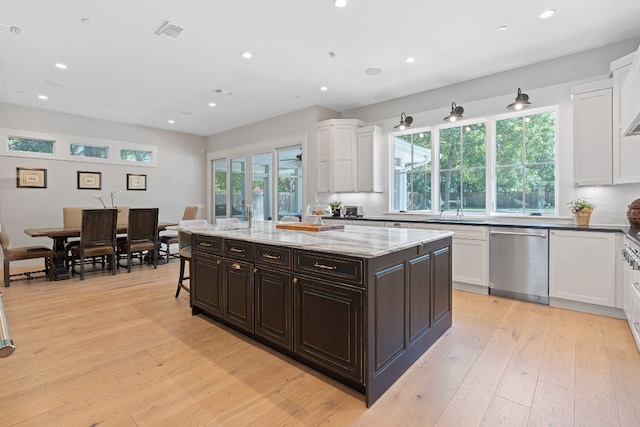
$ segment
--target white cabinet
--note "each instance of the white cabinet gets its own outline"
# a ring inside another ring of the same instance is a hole
[[[553,230],[550,233],[549,260],[549,291],[550,297],[610,307],[616,307],[616,238],[615,233]]]
[[[572,87],[573,109],[573,139],[574,161],[574,186],[599,185],[612,185],[612,155],[612,83],[610,79]]]
[[[635,52],[611,63],[611,73],[613,89],[612,110],[613,136],[613,184],[635,183],[640,182],[640,169],[637,164],[640,162],[640,135],[630,136],[623,136],[622,121],[622,90],[624,83],[628,78]]]
[[[357,180],[357,190],[360,192],[381,192],[383,188],[382,178],[382,147],[383,131],[381,127],[373,125],[361,128],[357,132],[357,157],[358,161]]]
[[[454,231],[454,235],[452,241],[452,274],[453,286],[460,289],[488,294],[488,250],[487,246],[488,228],[483,226],[472,226],[441,224],[418,224],[413,224],[414,228]]]
[[[357,129],[365,123],[358,120],[344,120],[337,119],[320,122],[316,125],[318,142],[317,161],[317,192],[356,192],[358,187],[358,164]]]

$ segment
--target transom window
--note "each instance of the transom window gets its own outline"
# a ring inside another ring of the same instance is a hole
[[[55,140],[42,139],[13,136],[8,136],[8,148],[12,151],[20,151],[51,154],[54,152]]]
[[[134,162],[151,163],[152,159],[152,152],[148,151],[128,149],[122,149],[120,152],[120,156],[121,160],[131,161]]]
[[[108,147],[104,146],[94,146],[82,144],[70,144],[70,156],[90,157],[106,159],[108,155]]]

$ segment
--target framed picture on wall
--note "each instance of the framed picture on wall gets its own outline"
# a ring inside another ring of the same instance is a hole
[[[17,167],[17,188],[47,188],[47,170],[43,169],[25,168]]]
[[[101,190],[101,172],[77,171],[77,189],[94,189]]]
[[[127,190],[146,190],[146,174],[127,174]]]

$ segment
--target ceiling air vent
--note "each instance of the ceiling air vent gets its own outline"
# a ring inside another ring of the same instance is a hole
[[[154,33],[157,35],[161,35],[173,39],[177,39],[184,29],[180,27],[175,24],[168,21],[165,21],[159,29]]]

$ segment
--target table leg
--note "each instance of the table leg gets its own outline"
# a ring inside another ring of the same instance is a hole
[[[52,280],[62,280],[69,279],[70,275],[68,270],[65,265],[66,256],[66,252],[65,248],[66,238],[62,237],[55,237],[54,240],[54,248],[53,246],[54,254],[53,265],[51,271],[51,276]]]

